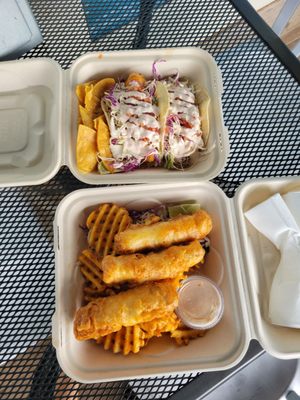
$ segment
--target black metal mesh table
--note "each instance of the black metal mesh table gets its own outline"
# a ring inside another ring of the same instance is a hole
[[[31,0],[30,4],[41,28],[45,41],[25,57],[51,57],[58,61],[63,68],[68,68],[73,60],[87,51],[124,49],[150,47],[199,46],[209,51],[216,59],[223,73],[224,85],[223,107],[225,121],[230,133],[231,154],[226,168],[214,181],[231,197],[237,187],[248,178],[270,176],[299,175],[300,160],[299,141],[299,84],[278,59],[270,49],[241,16],[232,3],[226,0],[173,0],[156,2],[152,0],[120,1],[90,0],[85,2],[85,11],[80,0]],[[57,176],[46,184],[34,187],[1,189],[0,218],[1,227],[0,276],[0,359],[2,366],[0,373],[0,399],[78,399],[150,399],[167,398],[198,374],[189,374],[182,376],[100,384],[86,386],[72,381],[60,371],[51,342],[51,317],[54,311],[54,255],[52,247],[52,222],[57,204],[68,192],[86,186],[74,178],[64,166]],[[122,18],[131,14],[132,18],[122,25]],[[114,24],[104,23],[114,17]]]

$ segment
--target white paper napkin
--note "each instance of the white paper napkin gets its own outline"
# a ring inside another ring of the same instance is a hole
[[[290,192],[286,194],[282,196],[282,197],[287,205],[293,216],[299,228],[300,228],[300,192]]]
[[[282,198],[280,194],[276,194],[245,213],[248,220],[253,224],[255,228],[265,236],[280,250],[281,254],[280,262],[273,279],[271,287],[269,303],[269,316],[273,324],[289,327],[300,328],[300,227],[300,192],[290,192]]]

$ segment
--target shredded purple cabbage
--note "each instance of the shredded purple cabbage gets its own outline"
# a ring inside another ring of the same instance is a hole
[[[159,216],[161,220],[165,220],[168,218],[168,214],[167,207],[164,205],[159,205],[159,206],[152,208],[144,210],[139,211],[135,210],[129,210],[129,214],[132,219],[134,224],[140,223],[144,223],[145,220],[150,217],[154,215]]]
[[[167,118],[166,123],[168,127],[173,127],[173,124],[176,123],[180,123],[178,116],[175,114],[170,114]]]
[[[149,90],[148,88],[149,94],[152,98],[153,97],[155,93],[156,89],[156,87],[155,82],[151,82],[150,86],[149,84]]]
[[[175,114],[171,114],[167,117],[166,124],[169,129],[169,136],[170,138],[173,134],[174,136],[174,125],[175,123],[179,123],[179,119],[177,115]],[[166,137],[165,143],[166,141],[165,146],[166,150],[170,150],[170,146]]]
[[[162,62],[166,62],[166,60],[164,59],[160,59],[158,60],[154,62],[153,61],[152,67],[152,71],[153,77],[155,80],[159,80],[161,79],[161,75],[159,74],[156,66],[157,64]]]
[[[121,136],[121,138],[112,138],[111,140],[111,144],[114,145],[122,145],[124,144],[124,140]]]
[[[136,169],[140,166],[140,161],[136,160],[132,159],[134,160],[131,160],[125,163],[122,167],[122,171],[127,172],[132,171]]]
[[[114,94],[115,85],[113,85],[110,89],[108,93],[108,94],[105,95],[104,98],[110,101],[113,106],[117,106],[118,105],[118,101]]]
[[[155,166],[159,166],[161,162],[161,160],[158,154],[156,153],[154,154]]]

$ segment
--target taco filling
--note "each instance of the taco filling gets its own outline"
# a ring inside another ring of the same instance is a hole
[[[201,126],[201,121],[199,107],[196,103],[194,91],[188,82],[180,81],[170,78],[164,81],[168,91],[170,106],[166,124],[166,129],[164,141],[164,146],[165,166],[168,168],[181,168],[189,166],[191,160],[190,156],[198,150],[204,150],[204,144]]]
[[[209,110],[210,98],[204,89],[198,89],[187,80],[172,76],[161,78],[156,69],[156,61],[153,65],[153,78],[147,81],[143,75],[135,72],[130,74],[125,81],[116,81],[111,78],[105,78],[97,82],[93,81],[86,84],[77,86],[76,91],[79,102],[79,132],[77,144],[77,162],[81,171],[88,172],[94,168],[96,158],[98,172],[102,174],[131,171],[143,167],[161,166],[170,169],[183,169],[191,166],[196,159],[198,152],[206,149],[209,135]],[[89,133],[93,140],[92,146],[87,144],[84,128],[89,129]],[[94,162],[86,166],[83,162],[87,156]]]
[[[153,90],[153,81],[146,82],[142,76],[138,74],[133,74],[124,82],[116,83],[112,89],[102,100],[102,105],[110,130],[110,149],[114,160],[113,164],[115,171],[129,171],[138,168],[141,164],[146,162],[155,165],[160,164],[160,135],[159,112]]]

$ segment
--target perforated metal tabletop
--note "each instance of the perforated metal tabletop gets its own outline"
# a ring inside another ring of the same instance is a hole
[[[249,178],[273,176],[299,175],[300,163],[299,133],[300,94],[296,61],[275,39],[260,20],[255,29],[265,35],[263,40],[247,23],[229,0],[139,0],[131,1],[113,0],[30,0],[30,4],[42,31],[44,42],[24,57],[51,57],[60,63],[63,68],[68,68],[73,60],[85,52],[99,50],[112,50],[151,47],[197,46],[209,51],[216,59],[223,73],[224,85],[223,106],[225,123],[229,130],[231,153],[225,169],[214,181],[231,197],[239,185]],[[40,186],[2,189],[0,207],[0,363],[0,395],[1,399],[105,399],[166,399],[198,374],[189,374],[182,376],[88,385],[79,384],[66,377],[59,368],[54,349],[51,344],[51,317],[54,311],[54,262],[52,222],[57,204],[64,196],[72,191],[86,186],[75,179],[64,166],[53,180]],[[246,1],[240,0],[241,9],[246,8]],[[278,56],[285,62],[285,66],[278,60]],[[273,51],[278,46],[277,56]]]

